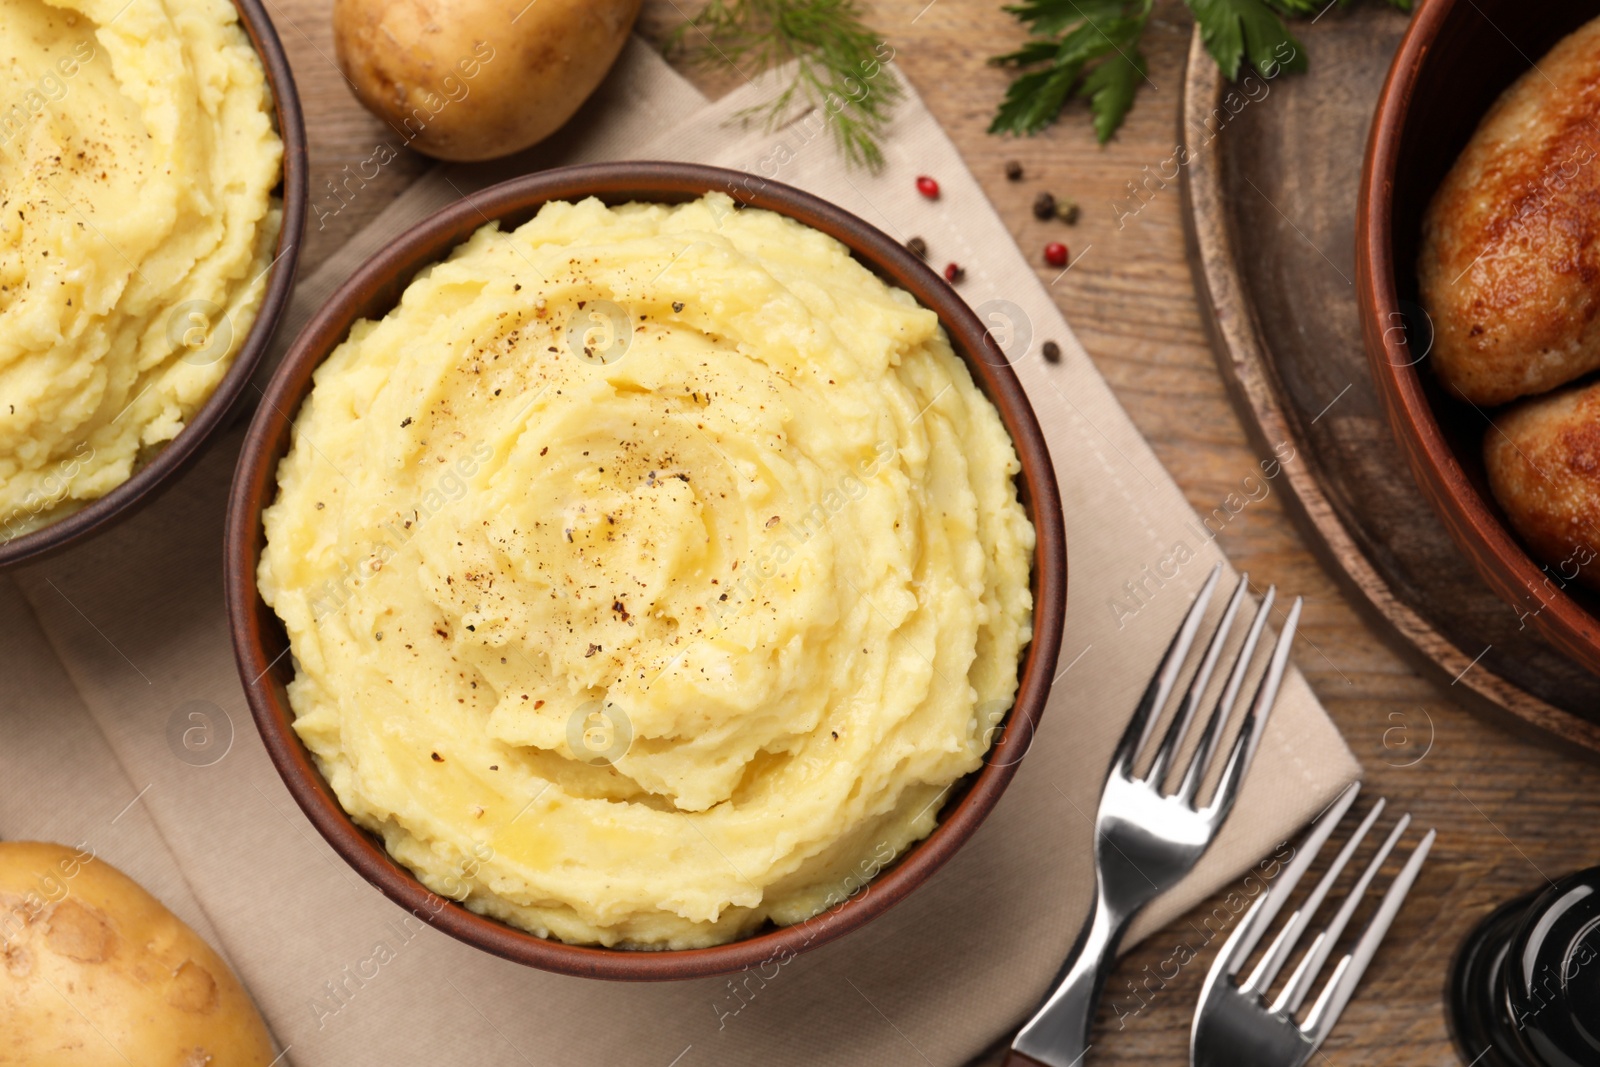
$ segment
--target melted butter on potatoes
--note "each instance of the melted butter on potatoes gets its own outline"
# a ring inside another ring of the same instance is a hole
[[[270,101],[262,66],[226,0],[0,0],[0,540],[31,531],[115,489],[159,446],[176,436],[215,389],[256,315],[280,227],[281,209],[271,193],[279,180],[282,145],[270,121]]]
[[[514,233],[489,226],[416,280],[382,322],[362,322],[318,370],[266,516],[260,590],[287,625],[298,670],[290,689],[298,729],[348,811],[435,891],[532,931],[575,942],[682,948],[728,941],[765,921],[798,922],[837,901],[933,827],[947,786],[977,768],[1016,687],[1019,655],[1031,636],[1030,564],[1035,534],[1016,498],[1014,447],[932,313],[870,274],[838,242],[791,220],[713,195],[679,207],[552,203]]]

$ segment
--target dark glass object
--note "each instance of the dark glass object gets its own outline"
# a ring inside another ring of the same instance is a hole
[[[1483,1067],[1600,1067],[1600,870],[1600,866],[1564,878],[1547,887],[1501,906],[1476,927],[1457,952],[1446,996],[1452,1034],[1465,1063]]]

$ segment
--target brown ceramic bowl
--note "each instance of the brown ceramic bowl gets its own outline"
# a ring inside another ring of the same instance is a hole
[[[1484,581],[1519,615],[1526,617],[1550,643],[1590,670],[1600,673],[1600,596],[1550,579],[1517,538],[1489,491],[1481,451],[1489,415],[1444,393],[1424,356],[1432,331],[1419,304],[1416,269],[1423,214],[1433,194],[1497,96],[1564,36],[1600,14],[1600,0],[1573,0],[1549,4],[1512,0],[1429,0],[1419,8],[1395,58],[1377,108],[1369,140],[1357,216],[1357,287],[1368,360],[1390,423],[1421,490]]]
[[[0,569],[39,558],[112,526],[152,500],[199,456],[216,431],[226,425],[270,343],[292,291],[305,222],[308,187],[306,133],[297,91],[285,52],[261,0],[234,0],[241,24],[260,57],[274,105],[277,130],[284,145],[281,180],[276,192],[283,204],[283,221],[274,261],[259,312],[222,381],[181,432],[121,485],[84,507],[40,529],[0,543]]]
[[[732,972],[814,947],[854,930],[889,908],[924,881],[972,835],[1008,784],[1031,741],[1057,662],[1066,602],[1065,533],[1057,485],[1047,448],[1033,412],[1006,358],[960,295],[899,243],[846,212],[799,190],[719,168],[687,164],[639,162],[567,167],[506,182],[437,213],[402,236],[345,283],[299,336],[274,378],[250,428],[231,491],[225,547],[226,595],[236,656],[253,715],[271,757],[299,805],[337,852],[391,900],[460,940],[514,961],[559,973],[618,980],[680,979]],[[255,571],[265,538],[260,515],[275,495],[277,465],[289,448],[292,419],[310,390],[313,372],[360,318],[379,318],[389,311],[419,270],[443,258],[490,218],[512,227],[528,220],[544,202],[595,196],[606,202],[685,202],[717,189],[729,191],[745,204],[785,214],[843,241],[860,261],[937,313],[982,390],[995,402],[1021,459],[1020,497],[1039,534],[1032,575],[1036,631],[1021,663],[1019,694],[985,765],[953,790],[935,830],[851,899],[802,924],[765,929],[731,944],[696,950],[634,951],[579,946],[543,939],[438,898],[388,855],[381,842],[349,819],[292,727],[293,714],[284,690],[293,673],[283,627],[258,594]]]

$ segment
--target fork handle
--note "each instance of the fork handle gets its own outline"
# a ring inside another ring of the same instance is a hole
[[[1081,1063],[1089,1048],[1089,1037],[1098,999],[1115,962],[1117,949],[1131,917],[1108,907],[1102,888],[1097,887],[1093,910],[1044,1005],[1020,1031],[1012,1047],[1007,1063],[1014,1067],[1072,1067]]]
[[[1046,1067],[1048,1066],[1014,1049],[1010,1049],[1001,1067]]]

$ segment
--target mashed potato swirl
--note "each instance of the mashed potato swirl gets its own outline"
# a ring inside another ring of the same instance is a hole
[[[216,388],[257,313],[281,224],[281,208],[271,193],[279,181],[282,144],[272,125],[269,93],[261,63],[225,0],[0,0],[0,541],[32,531],[117,488],[159,446],[175,437]]]
[[[1020,652],[1030,639],[1032,527],[1017,500],[1015,448],[932,313],[868,272],[836,241],[794,221],[713,195],[683,206],[550,203],[514,233],[488,226],[410,284],[399,306],[379,322],[361,322],[318,370],[265,520],[259,587],[293,642],[296,727],[347,810],[434,891],[539,934],[574,942],[661,948],[709,945],[819,913],[932,829],[947,787],[980,765],[995,724],[1014,698]]]

